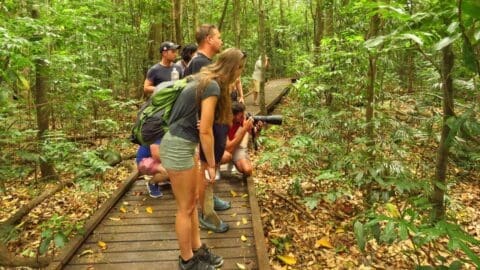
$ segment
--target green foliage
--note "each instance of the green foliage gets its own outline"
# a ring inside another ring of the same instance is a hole
[[[49,220],[44,222],[40,225],[42,229],[40,247],[39,245],[38,251],[40,255],[46,254],[52,242],[56,248],[62,248],[68,241],[68,236],[72,233],[82,233],[83,229],[83,225],[81,224],[70,223],[64,216],[60,216],[55,212]]]

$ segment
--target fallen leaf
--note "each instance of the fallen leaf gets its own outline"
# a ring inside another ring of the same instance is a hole
[[[130,204],[126,201],[123,201],[123,205],[128,205]]]
[[[248,194],[244,194],[240,197],[244,198],[248,197]]]
[[[244,242],[248,241],[247,240],[247,237],[244,235],[243,235],[239,238]]]
[[[236,224],[236,226],[240,226],[241,222],[240,224],[240,221],[237,221]]]
[[[209,230],[207,233],[210,235],[213,234],[213,231]]]
[[[232,196],[232,197],[236,197],[237,195],[237,193],[235,191],[231,190],[230,191],[230,192]]]
[[[230,215],[233,217],[237,216],[237,213],[234,213]]]
[[[244,217],[242,218],[242,222],[244,225],[248,223],[247,219]]]
[[[245,265],[240,263],[236,263],[237,268],[241,270],[246,270],[246,266]]]
[[[121,208],[120,206],[120,212],[125,213],[127,212],[127,209],[126,208],[122,206]]]
[[[118,217],[109,217],[109,220],[115,221],[119,221],[122,219]]]
[[[292,256],[286,255],[277,255],[277,258],[284,262],[284,263],[288,265],[292,265],[296,264],[296,258]]]
[[[93,250],[89,249],[83,251],[77,256],[79,257],[89,254],[93,254],[94,252]]]
[[[152,207],[147,207],[146,210],[147,213],[152,214],[153,212],[153,211]]]
[[[391,203],[386,203],[385,206],[387,210],[391,216],[392,217],[396,218],[400,217],[400,214],[398,209],[397,206]]]
[[[340,228],[336,229],[335,233],[339,234],[343,234],[345,232],[344,229]]]
[[[329,237],[322,237],[321,239],[317,240],[315,244],[315,248],[323,247],[328,248],[333,248],[333,247],[328,238]]]
[[[98,241],[98,245],[102,250],[106,250],[107,248],[107,244],[106,243],[102,241]]]

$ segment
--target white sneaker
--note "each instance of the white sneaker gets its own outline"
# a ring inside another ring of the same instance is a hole
[[[221,179],[220,170],[218,169],[216,170],[215,181],[217,181]]]

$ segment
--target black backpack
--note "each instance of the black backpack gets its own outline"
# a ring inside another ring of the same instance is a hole
[[[182,80],[164,82],[159,85],[155,90],[154,94],[150,97],[148,101],[144,103],[137,114],[137,118],[132,128],[131,133],[130,141],[137,144],[147,146],[162,138],[168,130],[168,121],[172,107],[181,92],[185,87],[187,83],[187,79],[180,79]]]

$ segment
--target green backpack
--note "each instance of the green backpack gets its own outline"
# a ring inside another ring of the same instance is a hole
[[[164,82],[157,86],[154,93],[147,102],[144,103],[137,114],[137,118],[132,128],[130,140],[134,143],[147,146],[162,138],[168,130],[168,122],[173,105],[180,94],[187,84],[187,79],[180,79],[182,80]]]

